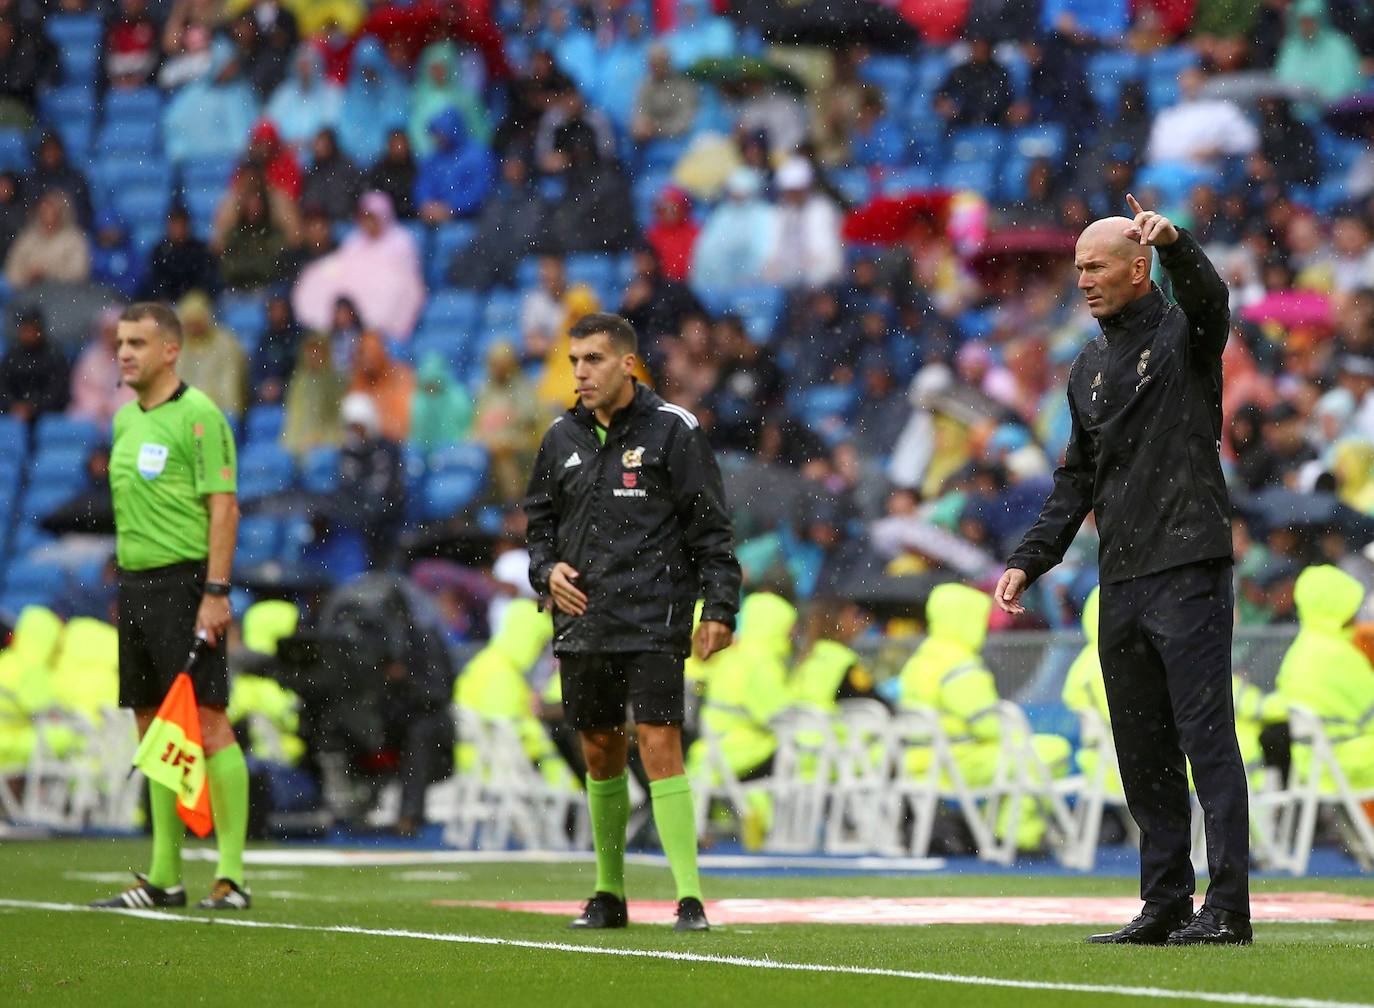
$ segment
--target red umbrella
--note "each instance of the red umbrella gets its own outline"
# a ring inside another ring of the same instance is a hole
[[[1004,229],[991,232],[978,250],[970,257],[970,266],[984,277],[997,272],[1014,262],[1038,258],[1058,260],[1073,253],[1077,239],[1073,233],[1052,228],[1031,226]]]
[[[1332,303],[1327,295],[1315,291],[1289,290],[1271,292],[1258,302],[1243,309],[1241,318],[1254,323],[1274,322],[1287,329],[1302,327],[1329,328],[1333,323]]]
[[[470,44],[482,54],[492,80],[506,80],[513,74],[506,57],[502,37],[492,18],[487,4],[479,2],[436,2],[432,0],[422,0],[409,6],[388,3],[375,7],[364,22],[362,32],[377,36],[385,46],[397,41],[403,43],[413,64],[424,48],[436,41],[452,39]]]
[[[951,197],[948,192],[933,190],[894,197],[877,197],[864,206],[850,211],[846,214],[842,232],[845,239],[855,243],[890,245],[904,241],[918,222],[923,222],[936,230],[943,230]]]

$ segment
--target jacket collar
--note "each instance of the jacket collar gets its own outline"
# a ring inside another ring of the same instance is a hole
[[[1160,287],[1152,282],[1149,293],[1131,302],[1115,315],[1100,319],[1098,323],[1109,344],[1155,326],[1163,315],[1167,307],[1167,302]]]
[[[652,411],[665,402],[656,393],[631,377],[636,392],[630,403],[612,416],[610,430],[614,430],[628,422],[631,418],[641,413]],[[593,412],[585,407],[579,402],[569,410],[568,415],[584,427],[594,430],[597,422]]]

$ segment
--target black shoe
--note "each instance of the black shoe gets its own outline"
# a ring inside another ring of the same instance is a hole
[[[95,908],[142,909],[185,907],[187,902],[184,886],[178,885],[164,889],[151,885],[143,874],[135,872],[136,884],[117,895],[107,899],[92,902],[88,906]]]
[[[710,931],[710,926],[705,915],[703,903],[695,897],[687,897],[679,900],[676,914],[677,918],[674,924],[674,930],[679,932],[702,931]]]
[[[570,922],[569,927],[576,929],[613,929],[626,928],[628,924],[627,906],[624,900],[610,893],[598,891],[585,905],[582,915]]]
[[[197,909],[208,910],[245,910],[251,908],[251,892],[241,888],[231,880],[224,878],[216,880],[209,895],[197,904]]]
[[[1189,923],[1192,918],[1191,902],[1167,907],[1154,906],[1147,904],[1140,914],[1129,923],[1117,931],[1091,935],[1086,940],[1089,944],[1165,945],[1171,935]]]
[[[1202,945],[1250,945],[1254,939],[1250,917],[1204,905],[1192,920],[1169,936],[1167,944],[1171,946]]]

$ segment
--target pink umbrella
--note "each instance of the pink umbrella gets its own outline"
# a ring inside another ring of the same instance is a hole
[[[1254,323],[1274,322],[1286,328],[1311,327],[1329,328],[1333,322],[1332,306],[1328,296],[1319,292],[1300,290],[1271,292],[1258,302],[1243,309],[1241,318]]]

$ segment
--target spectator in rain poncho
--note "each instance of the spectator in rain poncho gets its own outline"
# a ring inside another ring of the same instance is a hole
[[[425,293],[418,251],[412,234],[396,222],[390,199],[381,193],[370,192],[360,202],[358,225],[339,249],[304,269],[291,298],[299,322],[311,329],[328,330],[338,299],[347,298],[356,306],[365,325],[399,340],[410,336],[424,303]]]
[[[485,289],[499,285],[516,286],[516,270],[525,258],[535,253],[547,212],[547,206],[531,183],[527,161],[512,153],[502,163],[502,180],[482,206],[477,222],[477,230],[470,244],[455,256],[448,267],[449,283],[460,288]]]
[[[134,245],[128,230],[118,213],[110,208],[96,214],[94,225],[94,240],[91,247],[91,281],[114,289],[123,297],[131,299],[141,284],[145,264]]]
[[[199,292],[193,292],[182,299],[176,308],[182,322],[184,338],[177,366],[178,375],[188,384],[200,389],[231,419],[237,419],[244,411],[246,356],[241,345],[232,333],[217,323],[213,316],[209,299]]]
[[[405,127],[411,99],[410,85],[386,57],[379,42],[374,37],[364,37],[355,48],[348,81],[343,94],[337,129],[339,146],[359,166],[371,167],[380,157],[386,148],[388,136],[391,130]]]
[[[491,128],[481,104],[461,78],[459,52],[453,42],[443,41],[430,46],[421,55],[411,102],[408,134],[415,157],[419,159],[429,155],[437,146],[431,132],[431,125],[440,114],[448,110],[455,110],[461,114],[469,135],[485,144],[490,139]]]
[[[734,27],[729,20],[715,14],[705,0],[682,0],[677,9],[677,25],[663,37],[663,41],[672,57],[674,67],[685,71],[703,59],[727,57],[734,54],[737,45]]]
[[[756,170],[741,167],[732,174],[726,184],[726,198],[708,216],[695,246],[690,276],[694,287],[713,292],[757,284],[761,281],[776,230],[777,210],[761,197],[762,179]]]
[[[349,388],[350,397],[358,393],[365,395],[376,407],[378,415],[378,430],[385,439],[398,444],[406,440],[409,432],[416,386],[416,375],[410,367],[390,356],[384,342],[377,333],[365,330],[359,341]]]
[[[93,336],[77,358],[72,371],[70,403],[67,414],[91,420],[105,428],[109,426],[116,411],[135,396],[133,390],[123,384],[116,356],[116,336],[121,307],[111,305],[100,312]]]
[[[1360,91],[1364,84],[1360,53],[1349,37],[1331,26],[1324,0],[1298,0],[1288,10],[1288,31],[1280,47],[1274,74],[1281,82],[1313,89],[1326,101],[1335,101]]]
[[[87,280],[90,270],[90,248],[88,238],[77,225],[69,197],[63,192],[55,190],[44,194],[35,207],[28,225],[20,232],[11,246],[4,264],[5,278],[12,288],[18,289],[44,282],[76,283]]]
[[[285,392],[286,385],[296,364],[303,331],[295,319],[288,299],[283,293],[275,292],[268,297],[266,305],[266,325],[252,358],[249,392],[254,403],[280,403]]]
[[[250,84],[236,75],[221,83],[220,77],[233,59],[233,47],[227,39],[216,38],[211,46],[211,70],[209,74],[186,85],[174,95],[163,113],[163,133],[167,156],[172,161],[236,157],[244,151],[258,111],[256,96]]]
[[[460,110],[450,108],[439,113],[430,124],[430,133],[435,141],[432,151],[419,163],[415,186],[415,202],[424,221],[434,224],[453,218],[467,218],[478,212],[495,179],[494,159],[489,149],[471,133]]]
[[[693,216],[690,198],[684,191],[674,186],[667,186],[659,195],[654,207],[654,221],[645,232],[645,238],[657,255],[664,276],[675,282],[686,282],[691,264],[694,249],[702,228]]]
[[[316,448],[340,445],[344,428],[340,418],[340,409],[348,381],[335,369],[331,358],[329,338],[321,334],[312,334],[303,341],[285,395],[285,416],[282,437],[283,448],[298,457]]]
[[[305,44],[298,49],[290,75],[275,89],[264,110],[265,117],[275,123],[283,140],[299,149],[303,149],[321,129],[334,127],[338,121],[342,103],[342,94],[339,88],[324,79],[320,54],[312,45]]]
[[[416,377],[417,381],[411,407],[410,444],[426,455],[441,447],[458,443],[466,439],[472,420],[472,406],[470,398],[464,389],[456,383],[445,360],[439,354],[429,353],[421,359]]]

